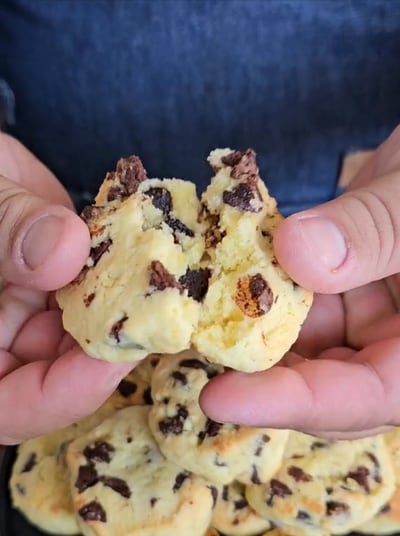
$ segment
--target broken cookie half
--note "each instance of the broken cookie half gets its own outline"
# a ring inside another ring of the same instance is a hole
[[[250,372],[267,368],[279,360],[295,341],[312,302],[312,294],[294,284],[278,265],[273,253],[272,240],[274,230],[281,219],[274,199],[270,197],[259,175],[254,150],[243,152],[221,149],[212,152],[208,160],[216,174],[199,201],[194,183],[176,179],[149,179],[139,159],[134,156],[119,161],[114,172],[108,173],[100,188],[94,204],[84,209],[82,216],[89,228],[91,236],[91,250],[86,265],[74,282],[57,292],[57,300],[63,312],[64,326],[90,356],[110,361],[137,361],[152,353],[177,353],[194,346],[209,360],[236,369]]]

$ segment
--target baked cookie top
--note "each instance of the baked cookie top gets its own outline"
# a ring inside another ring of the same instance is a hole
[[[147,424],[149,406],[136,406],[120,410],[93,430],[75,441],[68,447],[67,462],[71,477],[71,492],[81,531],[85,535],[113,536],[127,534],[138,536],[169,536],[173,534],[190,534],[194,536],[203,536],[210,525],[211,514],[218,490],[202,479],[167,461],[159,450],[151,434]]]
[[[258,486],[247,486],[246,496],[250,505],[262,516],[285,527],[297,527],[310,531],[314,530],[337,534],[345,534],[372,516],[385,504],[393,492],[394,486],[393,468],[389,453],[382,437],[378,436],[350,441],[333,441],[323,440],[296,432],[291,432],[282,466],[268,483]]]
[[[162,452],[169,460],[186,469],[202,475],[211,481],[222,484],[230,483],[235,479],[245,483],[261,483],[270,478],[280,465],[288,435],[287,431],[262,428],[252,428],[225,423],[221,424],[211,420],[201,410],[198,399],[203,386],[212,378],[223,371],[223,367],[208,362],[196,352],[192,350],[172,356],[164,356],[159,362],[153,373],[152,382],[152,397],[154,403],[149,412],[149,426]]]

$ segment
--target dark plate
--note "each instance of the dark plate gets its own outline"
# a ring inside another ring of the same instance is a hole
[[[8,484],[11,472],[11,469],[15,459],[16,453],[16,448],[12,447],[5,449],[1,456],[0,463],[0,536],[48,536],[48,534],[41,532],[30,525],[11,505]]]

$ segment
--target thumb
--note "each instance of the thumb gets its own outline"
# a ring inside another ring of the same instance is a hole
[[[397,207],[400,196],[400,172],[393,172],[373,181],[364,187],[353,190],[332,201],[314,208],[291,216],[284,220],[277,230],[274,240],[275,253],[280,264],[298,284],[320,293],[335,293],[345,291],[382,278],[400,271],[400,212]]]
[[[63,206],[52,204],[26,190],[14,182],[0,176],[0,274],[6,281],[41,290],[54,290],[70,282],[79,272],[88,256],[90,240],[88,229],[82,220],[70,210]]]

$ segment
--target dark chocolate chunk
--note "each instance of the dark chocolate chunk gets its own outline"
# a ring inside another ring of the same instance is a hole
[[[171,375],[174,379],[175,380],[179,382],[183,385],[186,385],[187,383],[187,379],[186,375],[179,371],[173,371]]]
[[[218,497],[218,491],[217,487],[213,486],[208,486],[208,487],[210,490],[213,502],[213,506],[212,507],[214,508],[216,504]]]
[[[222,425],[221,423],[218,423],[208,418],[207,418],[204,430],[198,433],[199,443],[200,444],[203,442],[206,437],[213,437],[217,436]]]
[[[89,445],[84,448],[83,454],[89,462],[94,461],[100,462],[109,463],[115,450],[113,446],[109,443],[104,441],[96,441],[93,445]]]
[[[370,488],[369,484],[368,479],[370,472],[368,468],[364,466],[359,466],[354,470],[356,471],[350,471],[345,478],[345,480],[349,479],[353,479],[354,480],[364,489],[366,493],[370,493]]]
[[[222,498],[224,501],[228,501],[229,499],[229,487],[228,485],[224,485],[222,491]]]
[[[125,481],[119,478],[113,477],[104,476],[99,480],[106,486],[112,489],[123,497],[128,498],[131,496],[131,491],[129,487]]]
[[[172,198],[170,192],[166,188],[162,187],[151,187],[143,193],[151,197],[152,204],[158,209],[162,211],[164,215],[168,215],[172,208]]]
[[[166,224],[173,230],[174,234],[175,238],[176,237],[176,233],[181,233],[185,235],[190,237],[194,237],[194,232],[189,228],[180,220],[171,216],[167,216],[165,219]]]
[[[95,485],[99,480],[98,474],[93,464],[89,464],[87,465],[79,467],[78,474],[77,478],[75,482],[75,486],[78,490],[79,493],[81,493],[90,487]]]
[[[257,213],[262,210],[261,196],[257,188],[247,182],[245,183],[240,183],[231,190],[225,190],[222,195],[223,202],[228,205],[242,212],[248,212]]]
[[[312,476],[304,472],[301,468],[294,466],[290,466],[287,471],[290,476],[297,482],[308,482],[313,480]]]
[[[179,282],[182,286],[182,287],[188,291],[188,296],[199,302],[203,300],[208,290],[209,279],[211,275],[211,271],[207,268],[193,269],[188,268],[185,274],[179,278]]]
[[[373,453],[367,452],[367,455],[373,463],[374,467],[373,476],[373,480],[374,478],[375,482],[380,483],[382,482],[382,478],[380,464],[377,458]]]
[[[296,516],[296,519],[306,521],[310,519],[310,515],[306,512],[302,510],[299,510]]]
[[[336,515],[345,514],[349,512],[349,506],[346,504],[341,502],[335,501],[328,501],[326,504],[326,514],[329,516]]]
[[[222,163],[233,168],[231,172],[231,177],[235,179],[239,179],[243,177],[254,176],[258,174],[258,170],[256,162],[256,155],[253,149],[249,149],[244,152],[238,151],[233,152],[221,158]]]
[[[293,493],[291,489],[284,483],[278,480],[273,478],[270,482],[269,489],[270,487],[270,493],[266,501],[266,505],[272,506],[273,501],[274,497],[284,498],[285,496],[289,496]]]
[[[90,253],[89,255],[92,261],[94,267],[95,266],[96,266],[99,261],[104,254],[109,251],[109,249],[112,244],[112,240],[113,239],[109,238],[101,242],[95,247],[91,248]]]
[[[146,388],[143,393],[143,399],[146,405],[152,405],[153,403],[153,401],[151,392],[151,388],[150,386]]]
[[[253,464],[253,466],[251,478],[251,482],[254,484],[259,485],[262,483],[259,477],[258,472],[256,465]]]
[[[94,299],[96,295],[94,292],[93,292],[88,295],[84,297],[84,305],[88,308]]]
[[[117,343],[118,345],[121,341],[120,336],[120,332],[123,326],[123,325],[128,318],[125,314],[121,319],[115,322],[111,328],[110,333],[110,337],[114,339]]]
[[[92,205],[86,205],[82,210],[80,216],[85,222],[85,223],[89,223],[92,220],[97,218],[99,214],[100,214],[104,211],[104,207]]]
[[[159,422],[159,428],[161,432],[165,435],[171,434],[178,435],[182,434],[184,423],[189,414],[187,409],[183,406],[179,404],[177,407],[177,414],[171,417],[168,417]]]
[[[117,388],[118,392],[124,397],[127,398],[132,395],[137,391],[137,384],[133,382],[123,379],[119,384]]]
[[[243,498],[235,501],[234,500],[233,506],[234,504],[234,509],[235,511],[243,509],[247,507],[248,505],[247,499]]]
[[[255,453],[254,453],[257,457],[261,455],[264,445],[270,441],[270,437],[266,434],[263,434],[258,438],[257,443]]]
[[[158,291],[162,291],[168,288],[177,288],[181,293],[183,290],[181,284],[177,281],[173,275],[168,272],[168,271],[160,261],[152,261],[149,267],[149,283],[151,287]]]
[[[134,155],[118,161],[116,171],[108,174],[107,177],[108,180],[115,180],[117,184],[111,187],[108,193],[107,200],[112,201],[116,199],[123,199],[136,192],[140,183],[146,179],[146,173],[142,164],[142,163],[138,157]]]
[[[28,456],[28,457],[25,463],[22,468],[21,473],[23,473],[30,472],[34,467],[37,463],[37,454],[34,452]]]
[[[107,518],[106,517],[106,513],[100,503],[94,500],[80,508],[78,512],[82,519],[86,521],[95,521],[106,522]]]
[[[235,298],[236,305],[243,311],[243,313],[252,318],[256,318],[265,314],[270,310],[274,298],[271,290],[268,284],[260,273],[257,274],[240,278],[237,282],[237,288]]]
[[[150,498],[150,504],[152,508],[153,508],[156,503],[159,499],[155,497],[151,497],[153,498]]]
[[[190,475],[190,473],[186,471],[182,471],[184,472],[179,473],[176,478],[175,481],[173,488],[173,492],[175,492],[179,490],[182,486],[184,482]]]
[[[179,362],[179,364],[181,367],[197,369],[205,370],[204,371],[206,374],[208,379],[210,379],[218,375],[218,373],[214,367],[210,364],[209,364],[197,359],[184,359]]]

